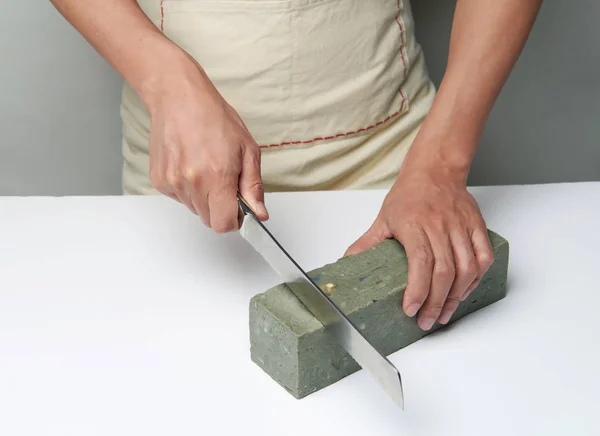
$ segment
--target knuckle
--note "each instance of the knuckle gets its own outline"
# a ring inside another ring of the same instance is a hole
[[[220,179],[224,178],[231,174],[235,171],[235,165],[231,162],[229,162],[224,159],[216,159],[206,164],[206,169],[205,171],[213,177]]]
[[[198,161],[197,168],[198,173],[202,174],[209,178],[213,177],[223,171],[224,164],[217,157],[209,155],[205,155]]]
[[[438,278],[445,281],[449,281],[455,279],[455,267],[450,262],[444,261],[439,261],[435,263],[433,274]]]
[[[446,227],[446,216],[438,212],[433,212],[429,214],[428,219],[431,226],[436,229],[445,229]]]
[[[203,174],[205,175],[210,173],[212,170],[212,165],[206,160],[208,159],[202,159],[198,162],[197,167],[197,169],[198,173]]]
[[[446,300],[445,307],[454,310],[459,305],[460,301],[460,297],[455,296],[453,295],[449,295]]]
[[[182,178],[187,182],[194,185],[199,181],[201,174],[201,172],[199,168],[195,167],[186,167],[181,170]]]
[[[480,268],[484,270],[486,270],[494,263],[495,259],[494,253],[490,251],[486,251],[480,255],[478,260]]]
[[[263,180],[252,180],[248,185],[248,189],[257,192],[264,192],[264,185],[262,181]]]
[[[166,184],[168,187],[176,192],[181,192],[183,186],[183,182],[181,178],[178,174],[167,174],[165,178],[166,180]]]
[[[419,216],[411,211],[407,211],[403,218],[401,222],[397,223],[399,230],[406,234],[414,234],[422,231],[422,227],[418,224],[419,220]],[[392,200],[387,198],[384,202],[384,206],[393,207]]]
[[[420,245],[414,249],[413,256],[414,260],[419,263],[425,265],[429,265],[433,263],[433,255],[430,249],[425,245]]]
[[[479,265],[474,257],[468,262],[459,266],[456,274],[462,278],[474,278],[478,275],[479,269]]]
[[[222,179],[224,177],[228,174],[227,167],[226,165],[220,164],[216,164],[211,167],[211,173],[214,177],[218,179]]]
[[[437,318],[441,312],[444,306],[445,302],[443,301],[435,301],[423,307],[421,311],[424,317],[425,316],[426,317]]]

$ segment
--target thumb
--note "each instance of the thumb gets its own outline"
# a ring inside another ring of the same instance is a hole
[[[384,225],[377,221],[369,228],[369,229],[348,248],[344,255],[345,256],[355,255],[374,247],[379,243],[389,238],[388,233],[385,229]]]
[[[261,175],[260,164],[260,150],[257,144],[256,145],[245,148],[242,158],[242,169],[240,174],[239,187],[241,194],[261,221],[265,221],[270,217],[264,203],[264,189]]]

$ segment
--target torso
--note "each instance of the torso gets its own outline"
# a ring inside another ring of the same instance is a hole
[[[157,26],[170,38],[198,61],[226,100],[236,109],[263,150],[263,173],[272,180],[273,190],[290,189],[334,189],[369,184],[360,180],[370,164],[370,179],[376,178],[378,165],[385,174],[378,183],[388,183],[399,162],[385,163],[381,154],[390,154],[394,136],[399,147],[405,139],[410,141],[428,109],[435,92],[427,74],[422,53],[414,37],[414,25],[409,3],[398,0],[245,0],[234,2],[195,0],[138,0],[140,5]],[[126,105],[139,104],[132,95]]]

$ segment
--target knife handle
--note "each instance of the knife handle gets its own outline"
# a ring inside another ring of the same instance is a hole
[[[254,212],[238,190],[237,196],[238,200],[238,230],[242,226],[244,219],[247,215],[251,215],[254,218],[258,220]]]

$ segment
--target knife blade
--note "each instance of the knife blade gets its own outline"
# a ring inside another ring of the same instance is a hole
[[[402,383],[400,374],[396,367],[383,355],[375,348],[354,324],[319,287],[288,253],[255,214],[243,197],[238,192],[238,198],[240,217],[240,234],[266,261],[281,277],[284,282],[307,308],[325,327],[332,332],[341,345],[360,366],[373,376],[378,384],[403,411],[404,403]]]

